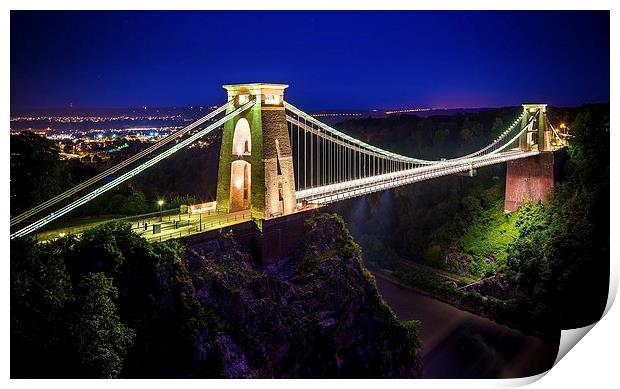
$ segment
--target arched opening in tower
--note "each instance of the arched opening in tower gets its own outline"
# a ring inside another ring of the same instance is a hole
[[[239,156],[247,156],[251,155],[251,132],[250,128],[249,123],[245,118],[240,118],[237,122],[235,126],[234,135],[233,133],[232,152],[233,154]]]
[[[237,160],[232,162],[231,167],[231,177],[230,200],[230,212],[234,212],[251,208],[250,207],[251,191],[251,164],[243,160]]]

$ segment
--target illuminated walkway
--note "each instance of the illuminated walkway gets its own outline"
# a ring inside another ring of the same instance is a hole
[[[150,241],[163,241],[174,238],[184,237],[199,233],[223,228],[244,222],[251,221],[250,210],[232,213],[188,214],[182,214],[166,215],[162,216],[161,221],[159,215],[152,215],[147,218],[128,218],[127,222],[131,224],[132,231]],[[37,234],[37,239],[41,242],[58,238],[70,234],[80,234],[84,231],[114,220],[123,221],[112,218],[108,218],[89,222],[88,219],[84,219],[83,223],[75,222],[76,225],[69,227],[60,227],[45,231]],[[154,233],[153,225],[160,225],[162,230],[158,233]]]

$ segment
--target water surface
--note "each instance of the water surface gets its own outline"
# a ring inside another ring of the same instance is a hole
[[[423,346],[423,370],[425,378],[510,378],[530,376],[541,373],[551,368],[556,357],[559,344],[559,336],[557,341],[547,340],[537,336],[529,335],[517,330],[463,310],[396,284],[384,278],[376,277],[377,285],[384,300],[390,307],[399,320],[418,320],[422,321],[421,338]]]

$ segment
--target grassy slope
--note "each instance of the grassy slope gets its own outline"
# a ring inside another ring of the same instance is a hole
[[[468,225],[462,237],[463,250],[473,258],[470,264],[470,273],[474,276],[481,277],[491,272],[499,271],[506,264],[507,256],[506,251],[508,247],[517,237],[519,232],[516,226],[517,212],[509,214],[505,214],[503,208],[503,203],[500,199],[489,209],[485,210],[475,217],[472,223]]]

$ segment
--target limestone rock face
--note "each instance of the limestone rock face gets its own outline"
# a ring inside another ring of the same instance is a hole
[[[251,256],[248,250],[238,245],[232,237],[216,239],[187,249],[185,264],[193,286],[194,297],[217,325],[211,327],[216,329],[195,336],[194,368],[200,371],[202,362],[217,360],[223,377],[306,377],[310,378],[339,377],[413,378],[421,375],[420,349],[415,322],[399,323],[380,298],[372,276],[361,263],[360,252],[341,220],[333,215],[323,214],[309,219],[304,244],[292,258],[285,258],[267,267],[261,266]]]

